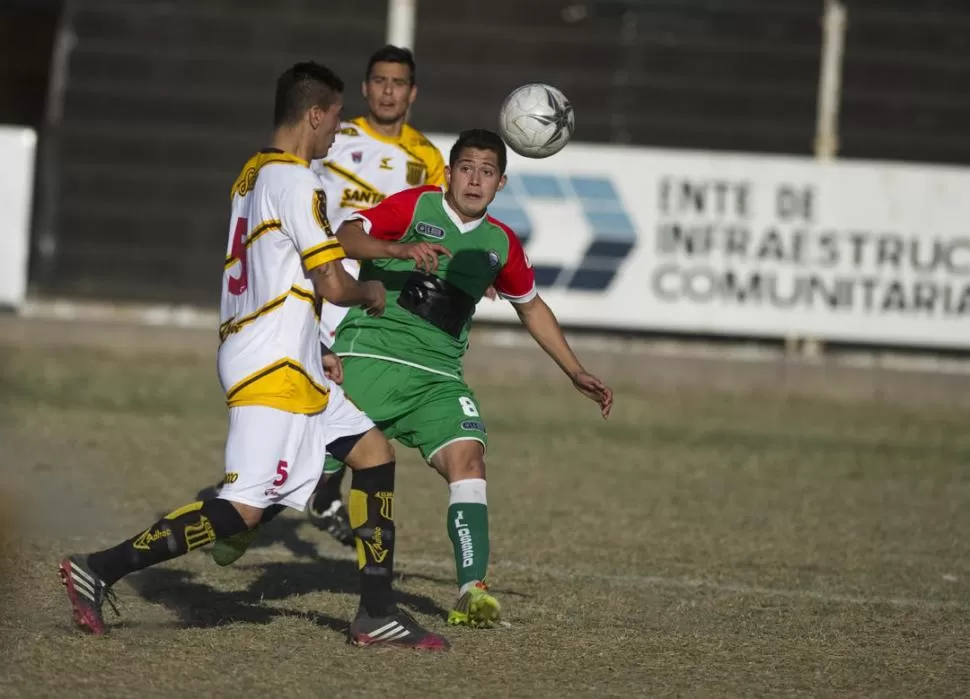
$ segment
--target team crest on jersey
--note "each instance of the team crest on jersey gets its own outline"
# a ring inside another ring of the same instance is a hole
[[[439,227],[423,221],[416,224],[415,229],[417,233],[426,237],[442,240],[445,236],[445,231]]]
[[[254,188],[258,172],[256,168],[251,168],[246,171],[244,176],[240,178],[238,189],[238,194],[241,198]]]
[[[415,161],[408,161],[406,165],[407,170],[406,175],[407,183],[411,186],[417,186],[424,183],[426,179],[426,167],[424,163]]]
[[[351,155],[352,160],[355,164],[359,164],[362,162],[362,158],[363,154],[362,151],[354,151]]]
[[[327,198],[324,189],[315,189],[313,197],[313,214],[317,223],[324,231],[328,237],[333,237],[333,233],[327,215]]]
[[[500,260],[499,254],[494,250],[488,250],[488,257],[489,265],[492,269],[496,269],[499,266]]]

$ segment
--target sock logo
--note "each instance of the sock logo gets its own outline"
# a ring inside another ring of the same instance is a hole
[[[393,507],[394,491],[381,491],[375,493],[375,497],[380,500],[381,504],[380,511],[380,515],[387,520],[393,521]]]
[[[469,528],[465,525],[463,511],[459,510],[456,514],[454,524],[459,543],[462,561],[462,567],[465,568],[471,567],[474,563],[474,554],[471,534]]]
[[[375,563],[381,564],[388,555],[389,551],[383,547],[383,533],[381,527],[374,527],[372,540],[364,542],[370,551]]]
[[[198,523],[192,524],[187,524],[184,529],[184,534],[187,550],[190,551],[213,542],[216,538],[214,530],[210,521],[206,516],[200,515]]]
[[[133,548],[146,551],[150,549],[151,545],[156,542],[168,537],[172,534],[171,530],[167,528],[161,528],[153,530],[150,528],[141,534],[132,544]]]

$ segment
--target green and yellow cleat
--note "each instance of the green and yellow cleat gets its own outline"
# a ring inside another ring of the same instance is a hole
[[[488,589],[485,583],[479,582],[459,597],[454,608],[449,613],[447,621],[448,625],[465,626],[476,628],[491,628],[500,624],[501,618],[501,606],[495,597],[488,593]]]
[[[257,526],[252,529],[214,542],[211,552],[211,556],[216,563],[221,566],[226,566],[230,565],[243,556],[252,542],[256,537],[261,527]]]

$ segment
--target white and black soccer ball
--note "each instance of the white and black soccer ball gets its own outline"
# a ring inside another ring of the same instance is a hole
[[[560,151],[571,139],[575,125],[573,109],[565,95],[555,87],[540,83],[530,83],[517,88],[508,95],[501,107],[499,117],[499,128],[501,137],[514,152],[529,158],[546,158]]]

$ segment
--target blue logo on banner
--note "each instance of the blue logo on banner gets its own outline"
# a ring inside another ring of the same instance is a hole
[[[526,202],[532,200],[552,202],[578,201],[593,238],[577,268],[546,264],[534,264],[537,285],[541,287],[562,287],[579,290],[605,290],[612,282],[620,266],[635,246],[637,233],[611,180],[605,177],[585,176],[565,176],[541,174],[510,175],[507,185],[490,206],[489,213],[510,226],[519,236],[526,248],[535,231],[527,210]]]

